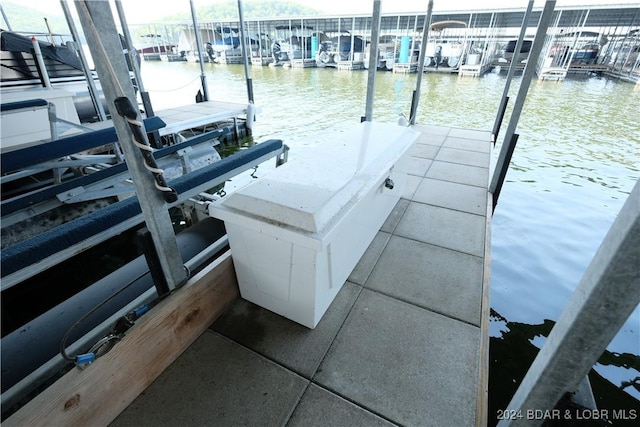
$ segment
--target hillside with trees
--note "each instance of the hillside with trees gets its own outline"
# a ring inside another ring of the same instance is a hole
[[[52,32],[68,34],[69,30],[61,8],[58,14],[48,14],[33,8],[26,6],[24,2],[20,4],[9,1],[3,1],[2,6],[11,26],[14,31],[39,33],[48,33],[44,18],[47,19]],[[314,9],[300,5],[294,1],[270,1],[248,0],[243,2],[244,18],[262,18],[312,16],[321,13]],[[202,21],[213,20],[238,20],[238,14],[237,1],[227,0],[227,1],[196,7],[197,19]],[[162,23],[192,22],[189,3],[185,0],[180,12],[169,14],[155,23]],[[8,30],[6,23],[2,20],[0,28]],[[74,10],[72,1],[69,6]],[[172,10],[176,10],[175,5]]]
[[[293,1],[265,1],[253,0],[253,1],[243,1],[244,18],[250,18],[254,19],[259,18],[287,17],[310,16],[314,16],[319,14],[318,10],[303,6]],[[196,8],[197,20],[238,20],[238,12],[237,1],[227,0],[229,1],[212,4]],[[191,19],[190,10],[186,11],[166,17],[162,22],[181,21]]]

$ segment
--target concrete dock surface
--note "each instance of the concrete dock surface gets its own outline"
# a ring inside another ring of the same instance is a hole
[[[489,132],[434,126],[417,125],[413,128],[423,133],[396,167],[409,173],[405,192],[316,328],[312,330],[244,300],[240,299],[192,344],[152,385],[115,419],[111,426],[239,426],[359,426],[396,425],[419,426],[480,426],[486,409],[488,329],[488,289],[490,217],[487,212],[491,144]]]

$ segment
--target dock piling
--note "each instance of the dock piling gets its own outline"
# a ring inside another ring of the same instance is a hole
[[[532,78],[536,71],[536,64],[544,43],[546,34],[553,15],[556,2],[555,0],[547,0],[541,15],[539,21],[535,37],[532,45],[514,106],[494,173],[490,185],[489,190],[493,195],[497,194],[508,169],[510,156],[509,150],[514,150],[510,146],[520,117]],[[497,202],[497,195],[494,199],[494,209]]]
[[[514,56],[511,61],[506,80],[499,111],[496,117],[494,124],[492,136],[494,144],[495,145],[504,115],[508,101],[508,95],[512,79],[517,66],[517,53],[520,52],[523,42],[528,24],[529,19],[532,12],[534,1],[530,0],[524,15],[520,31],[514,50]]]
[[[115,4],[120,22],[121,27],[127,46],[127,53],[136,82],[139,91],[146,117],[150,117],[154,116],[153,110],[148,93],[145,89],[141,76],[139,66],[133,53],[134,47],[122,4],[122,0],[116,0]]]
[[[379,38],[381,19],[381,0],[374,0],[372,22],[371,39],[369,57],[369,66],[367,80],[367,92],[366,99],[365,114],[361,121],[372,121],[374,95],[375,87],[375,79],[377,70],[378,50]]]
[[[240,29],[241,43],[243,53],[244,65],[245,77],[246,75],[247,90],[249,103],[254,104],[254,97],[252,81],[251,75],[249,69],[249,50],[247,44],[247,38],[245,30],[245,25],[243,15],[243,5],[242,0],[238,0],[239,25]]]
[[[84,74],[87,81],[90,96],[98,117],[100,121],[105,121],[107,117],[102,104],[90,69],[84,52],[79,43],[80,37],[74,22],[68,5],[67,0],[61,0],[60,2],[66,21],[73,38],[78,56],[81,62]]]
[[[430,25],[433,7],[433,0],[429,0],[428,4],[427,13],[424,20],[424,26],[418,62],[418,73],[416,87],[412,101],[409,119],[409,124],[414,125],[416,120],[417,110],[420,98],[420,94],[423,74],[424,74],[424,66]]]
[[[201,82],[203,93],[203,100],[208,102],[209,98],[209,94],[205,71],[204,72],[203,57],[201,49],[202,45],[202,42],[198,26],[193,0],[190,0],[190,7],[192,18],[196,43],[196,47],[198,56],[198,61],[200,65],[201,75]]]

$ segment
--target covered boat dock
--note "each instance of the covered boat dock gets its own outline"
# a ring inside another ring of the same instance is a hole
[[[487,381],[489,236],[491,204],[488,189],[491,144],[489,133],[444,127],[416,125],[421,135],[398,166],[410,175],[404,194],[317,327],[312,330],[239,298],[159,378],[110,425],[261,425],[475,425],[477,417],[486,416]]]
[[[345,422],[351,425],[391,425],[395,424],[472,425],[487,418],[488,295],[491,201],[488,190],[491,136],[488,132],[416,124],[420,136],[396,167],[409,175],[403,195],[316,328],[310,329],[239,298],[230,252],[214,264],[215,272],[205,272],[189,292],[197,294],[187,305],[180,293],[160,303],[154,318],[134,327],[117,348],[84,370],[74,370],[5,421],[9,425],[65,423],[127,425],[236,425],[240,424],[297,425],[328,425]],[[171,353],[186,351],[169,365],[154,343],[173,342]],[[107,376],[110,385],[96,396],[90,397]],[[168,314],[174,304],[182,307],[177,319]],[[184,341],[185,333],[195,339],[192,345]],[[205,296],[203,289],[213,290],[214,296]],[[46,416],[37,409],[50,408]],[[201,323],[204,333],[195,332]]]

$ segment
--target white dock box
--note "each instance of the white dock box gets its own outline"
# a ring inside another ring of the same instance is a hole
[[[243,298],[310,328],[315,327],[327,309],[401,196],[406,175],[393,170],[395,164],[417,138],[419,132],[392,124],[364,122],[333,140],[327,141],[211,205],[209,212],[211,216],[224,220],[241,293]]]

